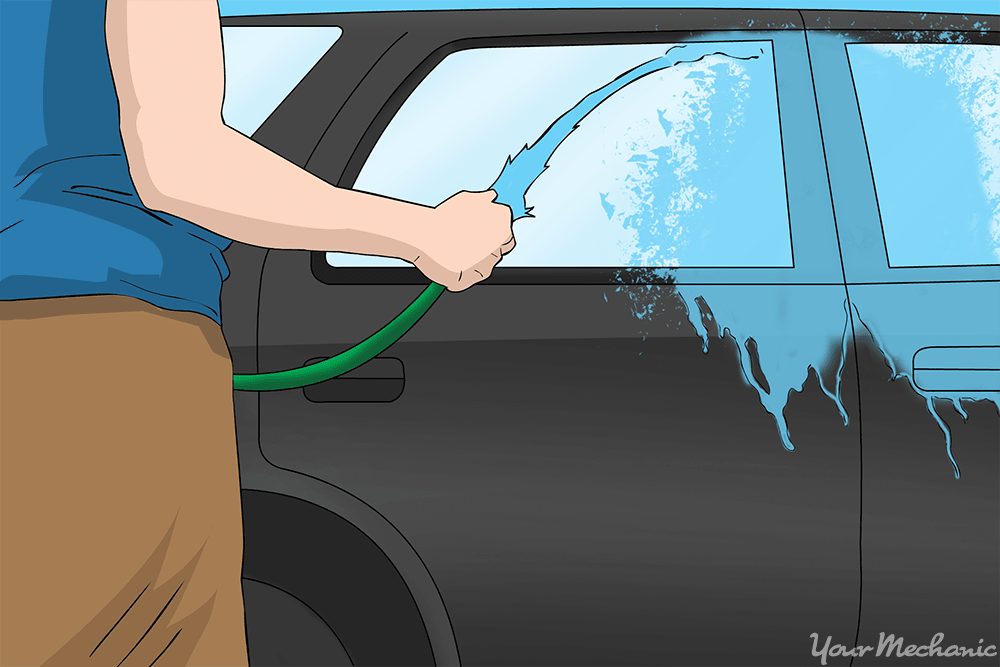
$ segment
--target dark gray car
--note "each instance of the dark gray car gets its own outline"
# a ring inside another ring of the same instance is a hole
[[[917,158],[892,162],[883,119],[911,115],[877,96],[930,62],[962,112],[998,86],[974,68],[997,61],[999,17],[769,10],[591,9],[363,13],[225,18],[224,28],[338,26],[335,42],[252,133],[254,140],[332,184],[433,205],[459,189],[488,189],[509,154],[534,141],[572,102],[654,55],[679,46],[686,62],[600,105],[560,147],[526,199],[535,216],[514,222],[519,246],[474,290],[445,294],[413,330],[379,357],[343,377],[299,390],[235,394],[245,529],[244,587],[252,665],[583,664],[730,665],[895,664],[908,645],[939,647],[939,653],[910,653],[913,664],[995,664],[1000,622],[1000,260],[982,254],[991,226],[963,227],[969,195],[951,189],[916,206],[929,212],[942,198],[955,217],[911,226],[897,175]],[[237,373],[275,372],[332,356],[371,334],[409,303],[428,282],[415,268],[364,258],[234,245],[225,254],[233,272],[223,289],[223,324]],[[995,116],[968,135],[998,142]],[[920,154],[947,155],[928,128]],[[980,189],[988,206],[998,201],[987,174]],[[941,654],[953,645],[972,654]]]

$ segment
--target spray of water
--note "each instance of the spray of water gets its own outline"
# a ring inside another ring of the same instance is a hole
[[[491,188],[498,193],[497,202],[509,206],[512,211],[514,220],[525,217],[532,217],[525,201],[525,194],[538,177],[547,169],[549,159],[562,142],[577,128],[582,120],[603,102],[626,86],[650,74],[687,62],[696,62],[712,55],[727,55],[722,53],[700,54],[694,58],[684,59],[686,44],[672,47],[662,56],[635,67],[601,88],[592,92],[554,122],[531,147],[526,146],[515,156],[509,158]],[[757,59],[757,54],[738,59],[748,60]]]

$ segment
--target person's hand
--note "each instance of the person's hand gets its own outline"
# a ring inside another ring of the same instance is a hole
[[[454,292],[462,291],[488,277],[503,255],[511,251],[515,245],[512,229],[512,210],[505,205],[493,203],[497,195],[493,190],[482,192],[460,192],[436,207],[430,217],[430,223],[423,227],[418,256],[412,262],[428,278]]]

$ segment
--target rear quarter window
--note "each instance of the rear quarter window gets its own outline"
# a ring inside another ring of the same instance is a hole
[[[868,151],[888,260],[890,267],[990,265],[1000,263],[1000,78],[1000,46],[977,44],[847,44],[847,51]]]

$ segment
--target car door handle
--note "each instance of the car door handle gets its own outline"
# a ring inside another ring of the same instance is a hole
[[[921,348],[914,354],[913,361],[914,383],[918,388],[927,391],[959,391],[982,392],[1000,390],[1000,346],[942,346]]]
[[[391,402],[397,399],[402,393],[405,383],[403,362],[399,359],[391,357],[375,357],[356,369],[335,378],[304,387],[303,391],[306,399],[315,403],[348,402]],[[324,361],[327,357],[309,359],[304,366]]]

